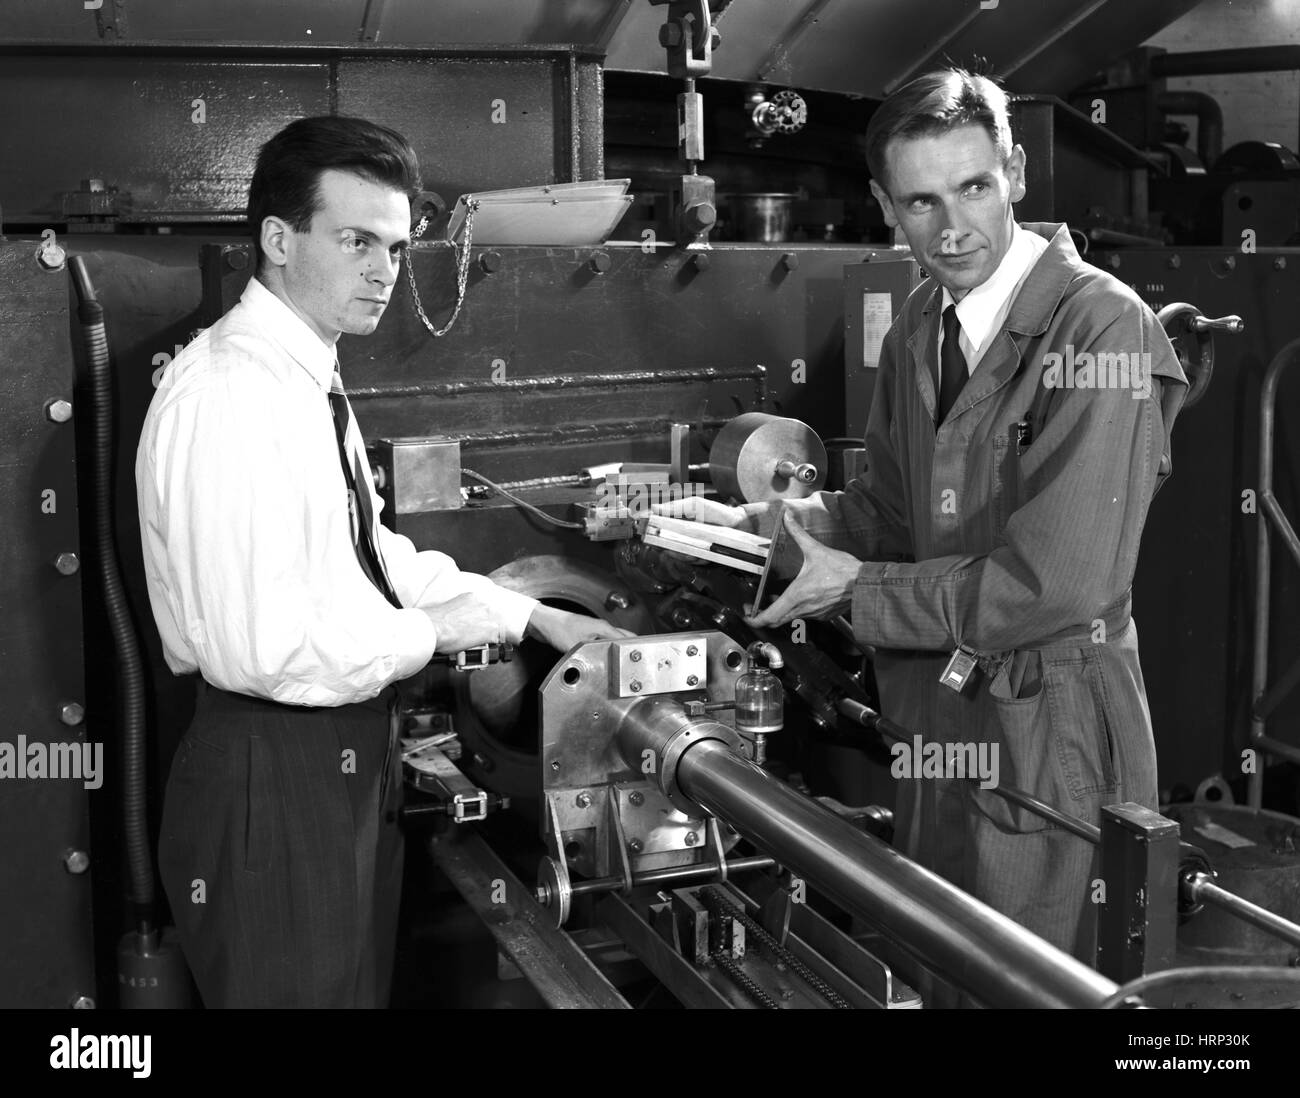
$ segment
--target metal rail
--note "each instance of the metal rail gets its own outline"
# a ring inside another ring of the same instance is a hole
[[[1260,435],[1258,503],[1260,521],[1258,533],[1250,743],[1263,757],[1272,754],[1300,764],[1300,748],[1265,735],[1265,721],[1300,679],[1300,659],[1296,662],[1275,689],[1266,693],[1268,669],[1269,604],[1271,589],[1271,526],[1275,526],[1294,559],[1300,565],[1300,538],[1280,507],[1273,491],[1276,395],[1281,373],[1300,357],[1300,338],[1284,346],[1272,360],[1264,376],[1260,397]],[[1261,758],[1248,780],[1248,806],[1257,810],[1262,807],[1263,762]]]

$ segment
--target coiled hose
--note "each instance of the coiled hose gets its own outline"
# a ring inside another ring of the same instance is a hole
[[[110,359],[103,308],[97,300],[82,257],[76,255],[69,262],[78,299],[78,317],[89,369],[93,444],[91,456],[95,542],[99,560],[99,573],[117,665],[120,705],[123,796],[123,820],[130,886],[130,897],[138,935],[151,940],[155,932],[155,906],[156,886],[147,826],[146,793],[145,680],[141,656],[120,573],[113,532],[113,408]]]

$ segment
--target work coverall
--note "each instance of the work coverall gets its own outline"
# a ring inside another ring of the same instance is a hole
[[[863,560],[851,597],[854,636],[873,647],[882,713],[929,742],[998,745],[998,783],[1020,788],[1078,818],[1098,824],[1102,805],[1126,801],[1157,807],[1156,758],[1129,598],[1143,524],[1154,493],[1170,470],[1170,430],[1187,392],[1186,377],[1158,320],[1131,288],[1081,260],[1064,225],[1023,225],[1051,241],[1011,305],[1007,318],[936,433],[936,362],[943,290],[932,278],[912,293],[884,341],[865,440],[867,470],[842,493],[820,493],[787,507],[818,541]],[[1095,963],[1097,868],[1092,845],[960,777],[899,779],[894,841],[906,854],[1083,961]],[[1070,365],[1084,352],[1150,356],[1135,373],[1150,382],[1150,394],[1120,377],[1052,376],[1053,352]],[[979,653],[979,669],[960,694],[939,681],[958,644]],[[770,532],[772,511],[756,527]]]

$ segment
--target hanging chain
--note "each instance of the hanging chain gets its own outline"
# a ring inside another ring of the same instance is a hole
[[[442,337],[452,328],[462,307],[466,291],[471,248],[474,214],[479,204],[477,200],[472,200],[467,205],[466,219],[464,225],[464,244],[459,246],[452,240],[452,247],[457,250],[456,280],[457,294],[455,306],[447,323],[442,329],[436,329],[423,309],[416,282],[410,250],[406,248],[406,268],[412,301],[418,317],[429,332],[435,337]],[[426,215],[421,217],[412,233],[412,239],[418,239],[427,227],[430,218]]]

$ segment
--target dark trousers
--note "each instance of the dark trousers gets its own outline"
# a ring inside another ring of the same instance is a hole
[[[167,784],[159,848],[160,871],[186,957],[207,1007],[384,1007],[389,997],[400,898],[403,846],[396,819],[401,796],[401,761],[390,728],[390,690],[369,702],[334,708],[288,706],[228,693],[201,682],[194,721],[179,746]]]

